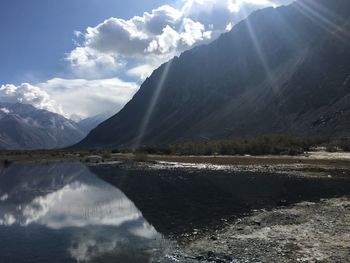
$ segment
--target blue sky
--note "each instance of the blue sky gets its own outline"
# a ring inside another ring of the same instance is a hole
[[[58,73],[66,71],[64,60],[64,54],[70,52],[74,47],[74,30],[83,31],[89,26],[96,25],[111,17],[117,17],[127,19],[137,15],[142,15],[144,11],[153,9],[163,4],[171,2],[164,0],[130,0],[126,1],[120,0],[0,0],[0,31],[2,35],[0,43],[0,56],[2,65],[0,73],[0,83],[8,83],[19,84],[30,81],[42,81],[53,77]]]
[[[2,35],[0,42],[1,69],[0,74],[0,102],[19,102],[31,104],[36,107],[59,113],[67,117],[77,116],[86,117],[112,110],[118,112],[132,97],[146,78],[160,65],[194,46],[209,43],[216,39],[219,35],[228,31],[238,22],[255,10],[271,6],[277,7],[282,4],[289,4],[293,0],[130,0],[126,1],[116,0],[0,0],[0,28]]]

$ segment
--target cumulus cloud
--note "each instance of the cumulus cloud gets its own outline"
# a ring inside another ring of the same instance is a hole
[[[158,8],[149,13],[145,12],[142,17],[136,16],[129,20],[117,18],[111,18],[96,26],[87,28],[84,36],[84,42],[71,52],[67,57],[75,73],[81,76],[86,74],[95,76],[107,74],[111,72],[115,73],[119,71],[129,72],[131,76],[143,79],[149,75],[151,71],[175,55],[195,45],[205,41],[209,41],[211,37],[211,31],[207,29],[204,25],[189,18],[183,17],[183,12],[170,6],[166,5]]]
[[[65,113],[70,117],[76,115],[85,117],[92,116],[111,110],[117,113],[132,97],[138,89],[138,85],[132,82],[124,82],[117,78],[92,80],[80,79],[67,79],[55,78],[43,83],[38,84],[38,87],[48,92],[53,100],[57,101],[61,105]]]
[[[180,0],[176,6],[165,5],[139,16],[134,17],[128,20],[117,18],[111,18],[96,26],[87,28],[85,33],[78,33],[83,39],[82,43],[68,55],[67,59],[76,73],[82,75],[87,72],[91,75],[103,75],[111,73],[117,74],[123,72],[132,77],[136,77],[143,81],[151,72],[161,64],[184,51],[197,45],[209,42],[216,38],[222,33],[231,29],[233,25],[244,18],[250,13],[258,8],[289,3],[293,0]]]
[[[77,116],[86,117],[93,116],[104,112],[111,111],[118,112],[132,97],[138,89],[138,85],[132,82],[124,82],[117,78],[92,80],[80,79],[67,79],[55,78],[45,82],[34,85],[26,83],[17,86],[9,84],[1,86],[0,91],[0,102],[17,103],[21,103],[30,104],[40,109],[43,109],[63,115],[69,118],[73,118]]]
[[[110,54],[96,51],[87,47],[77,47],[68,55],[67,60],[70,60],[71,68],[75,76],[81,76],[85,78],[96,78],[110,76],[114,76],[123,65],[123,61],[119,60],[116,54]]]
[[[29,103],[40,109],[45,109],[62,114],[67,117],[82,116],[90,116],[111,110],[118,111],[130,100],[137,90],[140,83],[151,74],[153,70],[173,57],[195,46],[213,41],[222,33],[231,30],[234,25],[256,9],[269,6],[277,6],[283,4],[289,4],[293,0],[178,0],[173,6],[165,5],[130,19],[110,18],[95,26],[88,27],[84,32],[74,31],[76,47],[66,56],[71,72],[71,79],[56,78],[34,85],[26,83],[16,86],[10,84],[1,86],[0,91],[0,101]],[[126,82],[121,80],[126,78],[130,80]]]
[[[62,114],[63,112],[61,106],[54,101],[46,91],[40,88],[27,83],[22,84],[17,86],[10,84],[0,86],[0,102],[15,103],[19,103],[30,104],[39,109],[43,109]]]

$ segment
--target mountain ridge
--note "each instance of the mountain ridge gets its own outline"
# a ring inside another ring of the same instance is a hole
[[[350,92],[349,82],[344,81],[350,76],[350,55],[348,42],[350,2],[345,0],[301,0],[290,5],[277,8],[268,8],[257,11],[238,24],[229,32],[210,44],[187,51],[155,70],[151,76],[146,80],[130,102],[117,114],[97,127],[80,143],[75,147],[128,147],[143,144],[158,144],[233,136],[290,133],[301,135],[349,136],[350,124],[347,119],[350,115],[350,110],[346,106]],[[144,114],[150,113],[149,106],[155,104],[154,109],[145,121]],[[344,32],[342,37],[339,32]]]
[[[47,149],[61,148],[69,146],[83,139],[85,135],[73,121],[67,119],[61,115],[44,110],[36,108],[29,104],[13,103],[6,103],[0,102],[0,149],[11,150],[20,150]]]

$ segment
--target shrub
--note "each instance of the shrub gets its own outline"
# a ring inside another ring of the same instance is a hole
[[[350,152],[350,139],[344,139],[340,141],[339,146],[343,151]]]
[[[148,160],[148,155],[146,153],[142,152],[135,152],[133,157],[134,161],[139,162],[147,162]]]
[[[263,155],[272,154],[277,155],[284,154],[295,155],[304,153],[304,151],[308,151],[313,147],[330,141],[326,138],[319,137],[311,138],[299,138],[291,136],[278,135],[276,136],[261,136],[253,138],[230,138],[218,140],[179,143],[170,145],[154,146],[146,146],[137,150],[140,152],[151,154],[163,154],[186,155],[212,155],[217,153],[221,155],[243,155],[247,154],[254,155]]]
[[[109,153],[104,153],[102,156],[103,159],[107,159],[111,158],[111,154]]]
[[[328,145],[326,148],[326,151],[332,153],[339,151],[338,150],[337,146],[332,145]]]

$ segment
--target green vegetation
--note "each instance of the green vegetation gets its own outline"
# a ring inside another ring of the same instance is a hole
[[[305,151],[309,151],[314,147],[321,145],[326,145],[330,143],[329,139],[320,137],[315,137],[301,138],[290,136],[260,136],[253,138],[234,138],[201,142],[195,142],[181,143],[163,146],[148,146],[142,147],[137,151],[149,154],[184,155],[264,155],[296,155],[304,153]]]
[[[331,152],[335,152],[339,150],[345,151],[346,152],[350,152],[350,138],[341,138],[343,139],[338,139],[331,142],[329,144],[327,147],[327,151]]]
[[[6,151],[7,150],[0,151],[0,166],[4,167],[12,164],[12,162],[20,160],[63,159],[76,159],[81,160],[85,157],[91,155],[99,155],[105,160],[111,159],[119,154],[133,154],[133,159],[138,162],[144,162],[149,160],[148,155],[171,155],[184,156],[193,155],[197,156],[202,155],[206,156],[215,155],[251,155],[255,156],[264,155],[299,155],[309,151],[322,150],[333,152],[343,151],[350,152],[350,138],[332,139],[324,137],[301,137],[278,135],[272,136],[264,136],[240,138],[231,138],[214,140],[191,142],[187,142],[165,145],[157,145],[143,146],[135,150],[125,149],[101,149],[79,150],[64,150]]]
[[[350,152],[350,140],[345,140],[347,141],[342,141],[339,146],[340,146],[340,147],[343,151]]]

